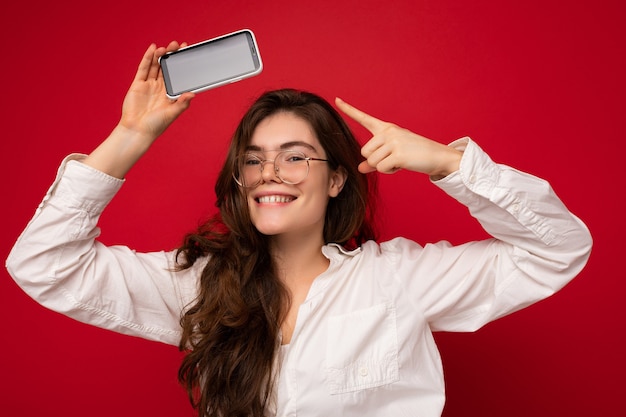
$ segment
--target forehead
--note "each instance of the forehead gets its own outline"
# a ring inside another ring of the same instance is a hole
[[[306,120],[291,113],[287,112],[281,112],[270,116],[261,121],[255,129],[251,138],[248,148],[262,150],[275,150],[287,148],[308,148],[314,151],[320,152],[322,147],[311,126]]]

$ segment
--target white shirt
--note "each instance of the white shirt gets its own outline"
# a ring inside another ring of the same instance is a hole
[[[299,312],[291,343],[280,351],[281,372],[274,396],[277,416],[441,416],[445,398],[442,366],[432,331],[474,331],[484,324],[554,294],[582,269],[590,253],[591,238],[585,225],[567,210],[545,181],[494,162],[467,137],[450,145],[464,151],[460,170],[434,183],[462,203],[494,238],[457,246],[444,242],[421,246],[403,237],[379,244],[371,241],[351,252],[331,243],[321,249],[330,262],[328,270],[316,278]],[[124,246],[107,247],[95,240],[100,233],[96,223],[102,211],[124,182],[72,160],[78,157],[70,155],[60,168],[59,175],[7,259],[7,269],[24,291],[46,307],[91,324],[130,335],[177,345],[181,335],[180,314],[196,295],[199,275],[207,260],[201,259],[189,270],[174,273],[174,252],[137,253]]]

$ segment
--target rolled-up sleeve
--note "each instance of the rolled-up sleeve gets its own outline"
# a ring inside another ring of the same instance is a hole
[[[101,213],[123,184],[123,180],[116,179],[80,163],[81,155],[71,155],[61,165],[56,179],[29,223],[15,244],[7,259],[6,266],[11,276],[27,294],[46,307],[80,321],[122,333],[177,345],[181,334],[179,321],[181,313],[195,293],[196,277],[199,272],[196,267],[175,273],[174,252],[137,253],[125,246],[106,246],[96,240],[101,233],[97,225]]]

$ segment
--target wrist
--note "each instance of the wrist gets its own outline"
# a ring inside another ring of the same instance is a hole
[[[157,138],[159,136],[154,134],[137,129],[120,122],[114,128],[109,136],[121,142],[126,143],[126,145],[138,148],[143,148],[143,151],[147,150]]]
[[[463,152],[448,146],[446,146],[446,150],[445,155],[442,162],[439,166],[438,170],[430,175],[431,179],[435,181],[442,179],[451,174],[459,170]]]
[[[124,178],[126,174],[149,148],[156,138],[152,136],[128,128],[121,124],[115,127],[111,133],[83,162],[83,163],[119,179]]]

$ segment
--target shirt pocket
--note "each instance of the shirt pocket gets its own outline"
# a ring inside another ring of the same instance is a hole
[[[397,330],[396,323],[396,311],[394,306],[389,303],[330,317],[328,323],[328,333],[326,357],[327,361],[326,371],[331,394],[339,394],[377,387],[397,381],[399,376]]]

